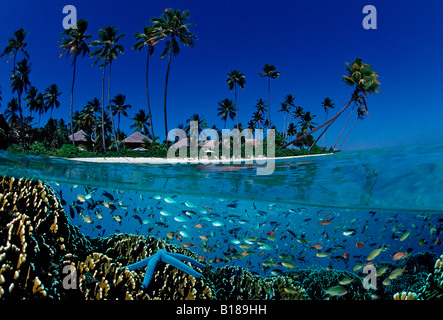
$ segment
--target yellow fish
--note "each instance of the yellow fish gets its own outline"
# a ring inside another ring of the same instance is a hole
[[[388,276],[389,278],[389,279],[393,280],[402,275],[402,274],[405,270],[404,268],[402,269],[398,268],[391,272],[392,273]]]
[[[324,258],[329,257],[329,254],[324,252],[317,252],[316,256],[320,258]]]
[[[370,261],[374,259],[382,252],[383,248],[384,245],[381,245],[383,246],[377,249],[372,250],[368,256],[367,259],[367,261]]]
[[[405,232],[399,240],[402,241],[403,241],[410,235],[410,231],[406,231],[408,232]]]
[[[80,202],[85,202],[86,200],[84,196],[80,194],[79,195],[78,193],[77,198]]]
[[[85,222],[90,224],[93,223],[92,219],[87,215],[85,216],[81,219]]]
[[[330,296],[335,296],[339,297],[344,295],[348,292],[347,291],[344,287],[340,286],[335,286],[331,287],[326,290],[325,289],[325,294],[329,295]]]
[[[293,268],[297,268],[296,267],[292,262],[288,261],[284,261],[281,263],[284,267],[288,268],[292,268],[291,269]]]

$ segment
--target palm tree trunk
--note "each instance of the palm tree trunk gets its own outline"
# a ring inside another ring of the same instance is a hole
[[[285,111],[283,111],[284,118],[283,125],[283,132],[284,140],[286,143],[286,139],[285,124]]]
[[[352,127],[347,134],[342,142],[339,147],[340,150],[343,144],[346,140],[347,138],[354,128],[358,120],[358,118],[357,118],[354,123]]]
[[[356,92],[354,92],[351,98],[348,102],[343,108],[343,109],[338,112],[335,116],[321,125],[307,133],[298,137],[283,145],[283,146],[279,148],[282,149],[291,144],[317,131],[326,126],[328,127],[322,132],[324,133],[329,126],[348,108],[352,101],[354,101],[356,96],[357,96]]]
[[[107,65],[103,66],[102,85],[102,134],[103,150],[105,154],[106,152],[106,148],[105,135],[105,131],[104,114],[104,90],[105,82],[104,84],[105,78],[105,70],[106,66]]]
[[[325,134],[323,135],[322,144],[322,149],[324,146],[324,142]],[[328,112],[326,109],[326,116],[325,121],[327,121],[328,116]]]
[[[22,144],[24,151],[26,148],[25,134],[24,127],[24,123],[22,110],[21,103],[21,94],[18,94],[19,111],[20,119],[21,132],[22,138]]]
[[[74,86],[75,80],[76,66],[76,62],[77,54],[74,54],[73,67],[73,76],[71,90],[70,109],[70,127],[72,138],[72,142],[74,146],[75,144],[75,140],[73,126],[73,100]]]
[[[146,71],[146,90],[147,96],[148,112],[150,120],[150,124],[151,128],[152,138],[154,138],[155,137],[153,125],[152,120],[152,116],[151,111],[149,94],[148,85],[148,77],[149,63],[149,59],[151,51],[151,47],[149,45],[148,50],[147,58]]]
[[[117,152],[119,152],[119,149],[118,142],[115,129],[114,118],[112,113],[111,100],[111,70],[112,62],[110,62],[109,65],[109,70],[108,89],[108,98],[109,108],[111,120],[112,127],[115,145],[116,145]]]
[[[236,116],[237,130],[239,125],[238,118],[238,112],[237,97],[236,84],[234,84],[235,101],[236,111]]]
[[[353,107],[343,127],[341,131],[333,148],[334,150],[336,146],[337,145],[342,134],[352,114],[354,110],[354,109]]]
[[[168,82],[170,67],[172,52],[172,41],[170,41],[169,51],[168,64],[167,68],[165,84],[164,99],[164,112],[165,132],[165,138],[167,146],[169,147],[168,135],[167,118],[167,92]]]

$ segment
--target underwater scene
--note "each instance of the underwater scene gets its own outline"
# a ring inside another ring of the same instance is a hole
[[[0,264],[1,299],[138,299],[359,300],[434,300],[443,298],[442,258],[443,200],[443,143],[432,143],[276,160],[274,174],[258,177],[255,165],[237,164],[128,164],[92,163],[1,152],[0,157]]]

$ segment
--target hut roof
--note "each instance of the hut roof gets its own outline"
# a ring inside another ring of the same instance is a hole
[[[82,130],[80,130],[76,132],[75,131],[74,136],[75,142],[86,142],[88,141],[86,133]],[[69,135],[69,140],[72,141],[72,135]]]
[[[153,141],[146,136],[138,132],[134,132],[133,134],[127,137],[124,141],[126,143],[143,143],[145,139],[150,143]]]

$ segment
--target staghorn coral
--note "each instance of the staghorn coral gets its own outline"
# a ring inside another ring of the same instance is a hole
[[[304,300],[304,291],[300,286],[296,285],[292,279],[282,276],[264,278],[260,276],[252,274],[248,269],[230,266],[226,266],[217,269],[206,276],[212,287],[217,299],[222,300],[228,300],[232,299],[241,300],[263,300],[267,299]]]
[[[417,294],[412,292],[400,292],[402,293],[398,293],[394,294],[393,299],[396,300],[417,300]]]
[[[68,254],[63,261],[63,266],[70,265],[75,269],[78,280],[78,285],[79,291],[70,291],[74,293],[70,298],[83,298],[87,300],[134,300],[149,299],[149,296],[141,289],[141,282],[135,272],[131,272],[120,263],[113,262],[112,259],[101,253],[94,253],[86,257],[85,261],[75,261],[75,256]]]
[[[6,299],[60,298],[57,288],[59,284],[57,278],[58,272],[57,263],[60,257],[68,250],[79,255],[85,254],[90,249],[90,243],[68,220],[59,201],[51,188],[38,181],[5,177],[0,177],[0,298]]]

